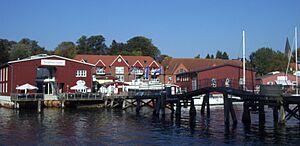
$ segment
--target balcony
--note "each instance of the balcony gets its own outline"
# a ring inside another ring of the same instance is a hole
[[[97,68],[96,70],[96,74],[99,75],[105,75],[106,74],[104,69],[102,68]]]

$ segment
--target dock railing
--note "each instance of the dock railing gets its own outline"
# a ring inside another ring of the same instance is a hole
[[[59,100],[103,100],[104,96],[104,94],[100,93],[62,93],[60,94],[59,95]]]
[[[11,96],[11,101],[31,101],[44,100],[44,94],[42,93],[29,93],[25,94],[17,93],[12,93]]]

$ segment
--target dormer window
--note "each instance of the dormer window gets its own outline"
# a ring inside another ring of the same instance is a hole
[[[105,71],[103,67],[97,67],[96,70],[96,74],[100,74],[101,75],[105,74]]]

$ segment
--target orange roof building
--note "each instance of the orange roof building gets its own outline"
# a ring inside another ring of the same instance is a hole
[[[213,59],[203,59],[185,58],[173,58],[175,59],[171,59],[163,61],[162,64],[165,71],[164,73],[165,75],[165,82],[168,83],[176,83],[176,75],[181,73],[194,71],[212,67],[221,65],[228,64],[238,66],[242,66],[242,61],[238,60],[233,60]]]
[[[95,68],[93,72],[98,82],[100,83],[107,82],[102,79],[108,78],[112,79],[114,76],[118,81],[127,82],[131,82],[132,80],[139,79],[143,80],[144,79],[156,79],[159,77],[160,73],[157,74],[156,71],[159,70],[161,65],[152,58],[153,57],[147,56],[127,56],[117,55],[119,56],[111,55],[78,55],[73,59],[77,60],[95,65]],[[150,70],[154,71],[153,74]]]

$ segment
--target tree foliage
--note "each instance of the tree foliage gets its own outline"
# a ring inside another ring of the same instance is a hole
[[[223,59],[228,60],[229,58],[228,54],[226,52],[222,52],[218,50],[216,54],[216,59]]]
[[[198,59],[200,58],[200,54],[197,55],[193,58]]]
[[[160,51],[157,47],[153,45],[152,40],[142,36],[137,36],[132,38],[127,41],[127,47],[130,52],[142,52],[142,55],[146,56],[150,56],[156,59],[159,57],[160,57]]]
[[[108,53],[107,46],[105,44],[105,38],[101,35],[99,35],[87,37],[83,35],[83,36],[80,37],[77,42],[78,53],[81,54],[93,54],[104,55]]]
[[[63,42],[59,44],[54,51],[54,54],[65,57],[69,58],[73,58],[75,57],[77,52],[76,47],[76,45],[72,42]]]
[[[16,44],[16,42],[7,40],[8,39],[0,39],[0,64],[4,63],[8,61],[9,61],[9,51],[12,45],[15,44]]]
[[[281,52],[272,50],[272,48],[261,48],[254,52],[250,55],[250,59],[252,62],[256,70],[258,75],[263,75],[273,71],[285,71],[287,66],[288,61],[286,56]]]

